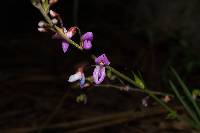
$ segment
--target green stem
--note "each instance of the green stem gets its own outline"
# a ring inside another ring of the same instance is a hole
[[[150,93],[161,96],[166,96],[167,95],[171,97],[174,97],[174,95],[166,93],[155,91],[153,91],[149,90],[149,93],[146,92],[145,90],[137,88],[133,88],[129,86],[128,87],[130,91],[140,92],[149,94]],[[99,84],[101,85],[97,85],[95,86],[109,88],[113,88],[121,90],[125,87],[127,86],[114,85],[110,84]]]
[[[42,14],[47,22],[49,23],[50,27],[54,28],[60,36],[64,39],[69,43],[73,45],[79,49],[80,50],[82,50],[82,47],[75,42],[68,38],[66,36],[63,32],[63,30],[52,23],[51,19],[49,18],[48,13],[47,15],[42,7],[41,5],[39,8],[39,9]],[[116,75],[121,78],[125,80],[131,84],[135,86],[137,86],[134,80],[133,80],[127,76],[113,68],[114,67],[109,66],[105,67],[108,69]],[[168,106],[162,101],[154,94],[149,90],[146,88],[142,90],[151,96],[151,97],[159,103],[167,110],[172,113],[175,111]],[[92,56],[91,56],[93,60],[95,57],[93,54]]]
[[[63,33],[63,29],[59,28],[58,26],[54,25],[48,15],[47,15],[41,5],[39,8],[39,10],[42,14],[47,22],[49,23],[50,27],[55,29],[58,34],[65,40],[69,43],[73,45],[79,49],[80,50],[84,49],[78,44],[72,40],[66,37],[67,36]]]
[[[130,83],[134,85],[135,86],[137,86],[134,81],[135,80],[130,79],[129,77],[118,71],[114,68],[110,66],[105,67],[112,72],[119,77],[120,77]]]
[[[146,88],[142,90],[144,91],[144,92],[148,94],[149,94],[150,98],[151,97],[160,104],[168,111],[172,113],[176,112],[161,100],[154,94],[149,90],[147,89],[149,88]],[[134,81],[135,80],[130,79],[129,77],[118,71],[112,67],[111,66],[107,66],[107,70],[108,69],[116,75],[120,77],[130,83],[135,86],[137,86]]]
[[[176,112],[165,103],[157,97],[157,96],[147,89],[145,89],[146,93],[150,94],[148,95],[150,96],[161,105],[168,111],[171,113],[172,113]]]
[[[47,14],[46,13],[41,4],[38,8],[41,13],[47,22],[49,23],[50,27],[53,27],[53,24],[51,20]]]
[[[69,43],[73,45],[79,49],[79,50],[83,50],[83,48],[75,42],[68,38],[67,38],[65,34],[64,34],[62,29],[56,26],[55,27],[55,28],[58,34],[65,40]]]

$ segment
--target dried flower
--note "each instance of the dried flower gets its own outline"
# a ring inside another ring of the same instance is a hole
[[[96,58],[95,60],[96,66],[93,72],[93,79],[96,84],[100,84],[104,79],[106,75],[105,70],[105,66],[110,64],[110,63],[105,54],[102,54],[102,55]]]
[[[82,41],[82,47],[87,50],[91,49],[92,46],[93,34],[92,32],[87,32],[81,37]]]
[[[82,87],[83,89],[85,82],[85,76],[83,72],[78,71],[78,72],[74,74],[69,77],[68,82],[72,82],[79,81],[81,89]]]

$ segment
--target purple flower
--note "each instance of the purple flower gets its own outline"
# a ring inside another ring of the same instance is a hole
[[[64,53],[66,53],[68,49],[69,45],[66,41],[62,41],[62,48]]]
[[[54,39],[62,39],[62,48],[64,53],[66,53],[68,49],[69,45],[69,43],[65,40],[61,38],[63,37],[59,36],[56,32],[52,37]],[[64,28],[64,34],[65,34],[67,38],[71,39],[72,37],[76,32],[76,28],[75,27],[71,27],[68,31]]]
[[[92,46],[93,34],[92,32],[86,32],[81,38],[83,42],[81,43],[83,43],[82,46],[83,48],[87,50],[91,49]]]
[[[106,75],[105,70],[105,66],[110,64],[109,60],[108,59],[105,54],[102,54],[102,55],[96,58],[95,60],[96,66],[93,72],[93,79],[96,84],[100,84],[104,79]]]
[[[98,64],[105,65],[109,65],[110,63],[108,59],[105,54],[103,54],[101,55],[95,59],[95,63]]]
[[[74,74],[69,77],[68,82],[72,82],[79,81],[81,89],[82,87],[83,89],[85,82],[85,77],[84,73],[79,71],[80,72],[78,72]]]

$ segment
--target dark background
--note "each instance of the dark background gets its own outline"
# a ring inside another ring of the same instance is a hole
[[[84,1],[78,0],[73,1],[61,0],[52,8],[60,14],[67,28],[76,25],[84,32],[91,31],[94,33],[93,49],[89,52],[99,55],[102,53],[106,53],[113,67],[131,76],[130,71],[140,71],[149,87],[161,91],[170,91],[168,83],[170,76],[169,66],[173,66],[187,83],[192,88],[199,88],[200,78],[199,74],[200,62],[199,46],[200,34],[199,30],[200,24],[200,1],[196,0],[128,0],[124,1],[120,0],[103,0],[99,1],[85,0]],[[51,34],[39,33],[37,30],[37,24],[43,18],[38,10],[32,6],[29,0],[12,0],[8,1],[1,1],[0,8],[1,25],[0,32],[0,83],[0,99],[1,120],[0,125],[2,129],[6,128],[30,126],[34,123],[37,125],[45,121],[60,101],[61,97],[66,93],[69,95],[56,117],[55,123],[64,120],[79,119],[91,116],[88,114],[100,115],[106,112],[112,112],[133,109],[136,105],[140,106],[140,101],[142,96],[128,94],[111,89],[107,90],[99,88],[95,88],[89,92],[85,91],[88,96],[88,104],[84,105],[75,103],[76,96],[83,92],[78,89],[72,89],[67,82],[69,75],[75,72],[74,67],[81,62],[88,62],[89,58],[71,46],[68,52],[63,54],[59,40],[51,40]],[[81,107],[83,111],[73,112]],[[10,111],[15,112],[14,115],[9,115]],[[133,106],[131,101],[136,101]],[[65,116],[66,111],[69,115]],[[7,112],[9,116],[5,117]],[[90,59],[89,63],[93,63]],[[110,99],[109,101],[104,99]]]

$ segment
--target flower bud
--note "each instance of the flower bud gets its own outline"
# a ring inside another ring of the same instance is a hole
[[[38,28],[38,31],[41,32],[47,32],[45,28]]]
[[[68,31],[65,29],[64,28],[64,32],[68,38],[72,38],[72,35],[73,37],[76,32],[76,28],[75,27],[71,27]]]
[[[70,32],[71,32],[73,36],[76,32],[76,27],[69,27],[71,28],[67,31]]]
[[[39,27],[45,27],[46,23],[44,21],[40,21],[38,24]]]
[[[134,81],[136,86],[141,89],[145,89],[145,86],[142,80],[135,74],[134,75],[135,81]]]
[[[49,0],[49,4],[52,5],[53,5],[59,1],[57,0]]]
[[[51,12],[49,12],[51,17],[55,17],[59,16],[59,14],[52,10],[49,11]]]
[[[58,20],[54,18],[53,20],[52,18],[52,22],[55,26],[58,22]]]

